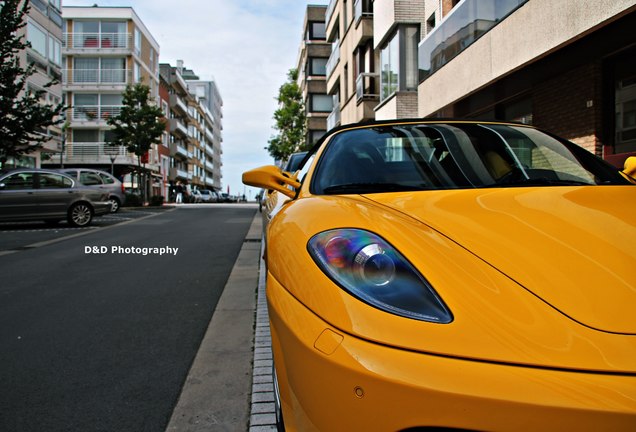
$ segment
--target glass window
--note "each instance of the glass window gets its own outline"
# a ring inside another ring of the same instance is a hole
[[[85,47],[94,48],[98,47],[99,21],[73,21],[73,47]]]
[[[102,173],[98,173],[98,174],[101,178],[104,184],[113,184],[115,181],[112,177],[106,174]]]
[[[53,6],[59,10],[61,10],[61,0],[49,0],[49,3]]]
[[[80,172],[80,183],[87,186],[99,185],[103,183],[100,176],[99,176],[95,173],[90,172],[86,172],[82,171],[84,172]]]
[[[48,59],[57,65],[61,65],[61,42],[55,38],[49,35],[49,50],[48,55]]]
[[[620,153],[636,151],[636,74],[616,81],[615,96],[616,131],[615,142],[615,153]]]
[[[418,59],[418,53],[419,31],[417,27],[410,26],[400,29],[403,36],[403,53],[404,61],[403,65],[404,81],[404,86],[403,90],[417,90],[419,80]]]
[[[121,22],[101,21],[101,48],[121,48],[126,46],[126,22]]]
[[[320,76],[326,76],[326,67],[328,58],[309,58],[309,75]]]
[[[1,182],[5,185],[4,188],[6,190],[34,189],[34,177],[33,173],[27,173],[17,173],[6,178]]]
[[[333,109],[333,97],[329,95],[317,94],[310,94],[310,111],[315,112],[331,112]]]
[[[98,82],[99,73],[99,58],[95,57],[75,57],[74,60],[73,77],[73,81],[79,83],[94,83]]]
[[[89,143],[95,143],[99,141],[99,130],[95,129],[73,129],[73,142],[78,143],[86,142]]]
[[[125,58],[102,58],[101,61],[100,71],[101,77],[101,82],[108,83],[125,83]]]
[[[141,32],[136,27],[134,30],[134,48],[138,56],[141,52],[141,47],[142,43]]]
[[[65,176],[57,174],[47,173],[40,173],[39,178],[39,188],[44,189],[48,189],[69,188],[73,186],[72,180]]]
[[[37,26],[33,23],[29,21],[27,25],[27,39],[31,44],[32,49],[33,49],[40,54],[45,57],[47,57],[47,33],[42,30]]]
[[[326,40],[326,29],[325,22],[310,22],[308,27],[308,40]]]
[[[450,61],[457,55],[526,2],[528,0],[465,0],[457,3],[457,7],[452,10],[423,41],[419,49],[419,68],[424,79]],[[435,24],[434,19],[432,23],[426,22],[429,27]]]
[[[381,74],[381,100],[384,100],[397,91],[398,87],[399,59],[399,37],[397,33],[380,52]]]
[[[335,135],[326,148],[312,180],[312,192],[318,194],[387,192],[424,190],[504,187],[543,186],[548,187],[582,185],[629,184],[616,170],[588,151],[572,143],[548,135],[531,127],[490,124],[453,124],[432,123],[420,125],[376,126],[345,131]]]

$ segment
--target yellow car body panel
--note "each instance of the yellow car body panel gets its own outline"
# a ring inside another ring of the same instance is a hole
[[[267,280],[267,296],[271,322],[273,352],[277,368],[283,414],[287,431],[395,431],[421,426],[497,431],[633,431],[636,408],[636,376],[597,374],[472,361],[444,356],[424,354],[373,343],[341,332],[324,321],[298,301],[269,273]],[[333,346],[328,352],[321,351],[319,343],[325,333],[341,335],[340,343],[326,343]]]
[[[580,324],[542,300],[506,275],[449,238],[421,222],[363,197],[349,196],[317,196],[301,198],[283,207],[268,228],[268,245],[268,269],[287,290],[303,304],[341,331],[379,343],[422,352],[509,363],[629,373],[636,373],[636,356],[625,356],[626,352],[636,352],[636,336],[600,332]],[[453,312],[454,321],[448,325],[410,320],[378,310],[357,299],[340,288],[316,266],[307,251],[307,242],[312,235],[335,227],[355,228],[384,233],[384,239],[408,256],[414,266],[420,270]],[[633,303],[615,304],[617,313],[632,315]],[[297,277],[301,268],[303,278]],[[570,275],[576,278],[576,270]]]

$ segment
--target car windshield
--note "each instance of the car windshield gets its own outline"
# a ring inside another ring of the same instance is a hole
[[[518,125],[463,123],[440,124],[407,124],[380,126],[347,130],[338,133],[330,140],[318,164],[312,180],[312,192],[318,194],[334,194],[497,187],[584,185],[629,184],[617,170],[579,146],[553,137],[530,127]]]

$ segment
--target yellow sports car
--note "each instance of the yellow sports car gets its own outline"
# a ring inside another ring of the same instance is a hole
[[[508,123],[416,120],[350,125],[334,129],[306,156],[304,166],[295,173],[286,173],[271,165],[243,173],[243,183],[271,190],[264,207],[268,301],[272,338],[279,427],[291,431],[415,431],[429,428],[500,431],[636,431],[636,196],[634,159],[628,159],[622,172],[580,147],[529,126]]]

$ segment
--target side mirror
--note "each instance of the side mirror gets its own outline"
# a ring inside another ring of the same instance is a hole
[[[624,168],[622,172],[625,176],[626,175],[628,180],[633,183],[636,183],[636,158],[635,156],[631,156],[626,159],[624,163]]]
[[[295,177],[290,177],[288,173],[283,172],[277,167],[273,165],[269,165],[244,172],[242,176],[242,182],[247,185],[266,189],[270,189],[278,191],[293,199],[296,194],[295,192],[288,187],[290,186],[295,189],[299,188],[300,184]]]

